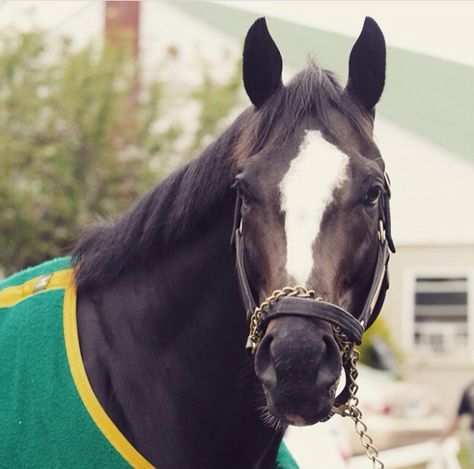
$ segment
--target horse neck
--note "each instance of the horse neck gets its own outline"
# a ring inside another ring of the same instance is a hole
[[[202,461],[203,467],[267,467],[262,460],[272,460],[277,439],[273,431],[263,426],[257,413],[258,394],[252,364],[244,348],[247,330],[244,311],[237,289],[234,257],[229,243],[232,224],[232,199],[229,195],[212,218],[194,237],[151,262],[137,266],[120,277],[114,284],[79,299],[79,326],[81,346],[88,375],[99,400],[118,427],[143,455],[159,467],[196,467],[196,461]]]

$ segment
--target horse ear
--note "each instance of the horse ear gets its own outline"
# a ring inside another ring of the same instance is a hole
[[[386,53],[385,42],[383,34],[376,22],[371,17],[366,17],[363,27],[359,37],[353,47],[349,59],[349,77],[346,89],[352,96],[356,97],[359,101],[369,112],[373,113],[375,106],[381,97],[385,82]]]
[[[265,18],[258,18],[250,28],[245,39],[243,55],[243,81],[245,89],[252,103],[258,108],[282,85],[282,58],[280,53],[268,30],[266,23]]]

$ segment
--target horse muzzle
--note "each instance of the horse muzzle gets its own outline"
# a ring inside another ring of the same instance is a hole
[[[338,344],[328,323],[303,317],[279,317],[273,321],[263,337],[255,353],[254,368],[262,386],[270,413],[284,422],[299,426],[313,424],[328,417],[334,405],[337,384],[341,373],[342,362]]]

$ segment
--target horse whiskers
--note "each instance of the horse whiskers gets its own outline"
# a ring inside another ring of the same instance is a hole
[[[252,384],[255,380],[255,373],[253,369],[254,368],[246,367],[241,367],[238,376],[236,380],[237,385],[244,386],[242,387],[247,386]]]
[[[271,414],[266,405],[262,406],[259,406],[257,409],[264,424],[279,433],[283,433],[286,429],[288,424],[277,417]]]

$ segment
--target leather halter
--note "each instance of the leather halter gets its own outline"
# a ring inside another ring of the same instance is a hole
[[[389,284],[388,271],[389,251],[396,252],[391,235],[391,225],[389,201],[391,194],[389,176],[385,173],[385,186],[378,202],[379,217],[378,224],[378,248],[376,265],[373,276],[372,284],[362,311],[356,317],[337,305],[317,299],[294,297],[282,297],[273,305],[269,309],[262,319],[260,326],[263,332],[271,319],[284,316],[300,316],[325,320],[340,328],[350,342],[357,344],[361,344],[363,334],[374,322],[381,310]],[[247,321],[251,319],[253,313],[258,306],[246,273],[245,264],[245,252],[241,212],[242,200],[241,195],[237,192],[234,216],[234,224],[232,236],[232,242],[235,246],[236,252],[236,265],[241,295],[246,309]]]

